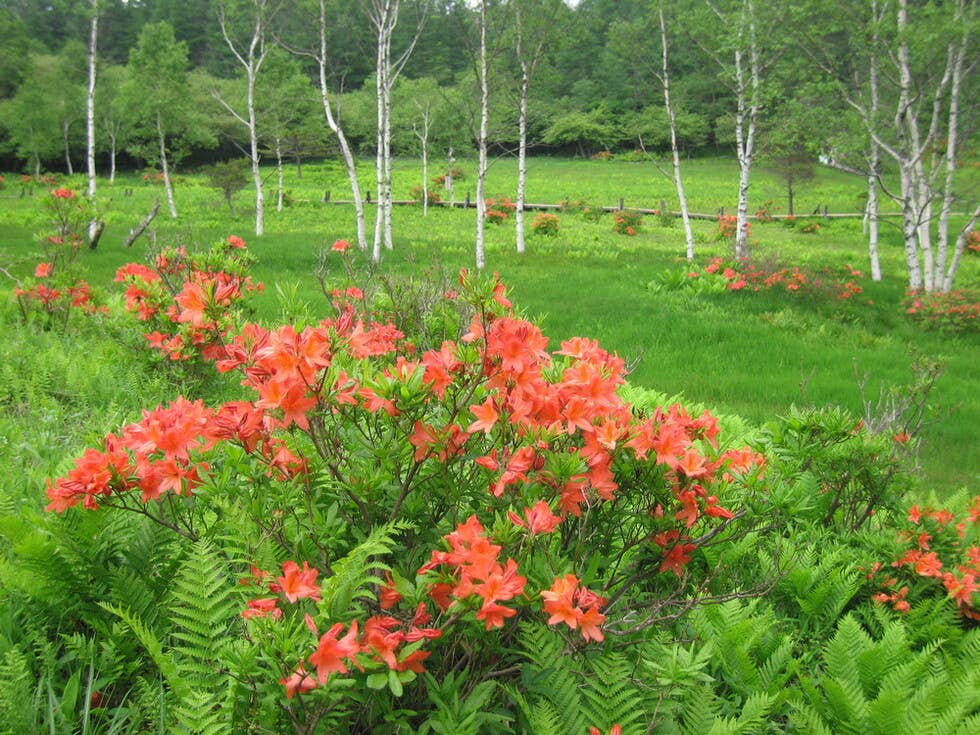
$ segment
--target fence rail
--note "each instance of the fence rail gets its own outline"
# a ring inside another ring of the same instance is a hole
[[[867,213],[842,213],[830,212],[825,205],[810,213],[803,213],[791,215],[783,214],[771,214],[764,218],[768,220],[784,220],[790,217],[797,219],[843,219],[864,218]],[[596,207],[606,212],[613,212],[627,210],[647,215],[666,215],[681,218],[680,211],[663,211],[657,209],[625,206],[622,198],[618,206],[608,206]],[[467,197],[464,201],[452,202],[430,202],[429,207],[456,208],[476,208],[476,202]],[[540,203],[524,203],[525,211],[561,211],[566,207],[562,204]],[[714,221],[727,212],[723,207],[713,213],[688,212],[690,219]],[[327,193],[322,202],[341,205],[352,205],[354,200],[335,200]],[[421,206],[421,202],[417,200],[392,200],[394,206]],[[878,218],[901,218],[902,212],[878,212]],[[951,213],[952,216],[969,216],[969,213]],[[748,219],[755,220],[759,218],[751,213]],[[365,204],[373,204],[372,200],[366,199]]]

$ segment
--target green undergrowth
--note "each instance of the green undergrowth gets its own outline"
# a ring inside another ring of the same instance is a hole
[[[805,234],[777,223],[753,224],[753,256],[810,270],[855,268],[866,273],[855,281],[864,291],[846,302],[799,298],[786,293],[695,292],[655,288],[664,277],[682,277],[686,270],[680,224],[665,228],[652,216],[635,237],[614,234],[611,214],[592,221],[572,212],[563,212],[557,237],[529,237],[527,254],[514,253],[512,221],[487,227],[488,269],[499,271],[517,303],[540,322],[553,343],[577,334],[594,337],[632,363],[631,382],[687,398],[760,424],[797,406],[837,404],[859,414],[885,390],[909,383],[911,352],[943,358],[948,365],[934,392],[935,422],[927,427],[921,453],[924,484],[941,492],[973,484],[980,478],[980,448],[974,436],[980,417],[977,335],[950,335],[926,331],[906,319],[900,306],[906,283],[899,231],[883,226],[881,249],[885,280],[875,284],[867,277],[866,248],[859,220],[824,222],[818,234]],[[267,207],[266,236],[253,237],[248,191],[239,194],[237,217],[230,218],[218,192],[190,174],[176,184],[181,218],[173,224],[163,211],[156,220],[158,241],[206,244],[234,233],[245,237],[259,261],[254,273],[268,288],[255,299],[259,318],[269,321],[297,314],[326,315],[327,304],[314,275],[319,252],[339,238],[354,239],[352,211],[348,206],[320,201],[326,189],[336,201],[347,187],[339,164],[305,165],[302,179],[286,169],[291,204],[280,214]],[[532,161],[529,197],[614,205],[625,182],[631,187],[626,206],[671,201],[668,184],[651,167],[622,161],[592,162],[542,158]],[[384,271],[419,274],[433,268],[451,274],[473,264],[474,211],[432,209],[424,219],[418,207],[396,207],[394,214],[395,251],[385,254]],[[112,276],[119,264],[147,257],[146,237],[130,249],[120,247],[124,237],[163,192],[133,177],[100,187],[109,224],[98,251],[84,253],[81,261],[94,290],[113,291]],[[12,187],[0,204],[0,264],[16,277],[27,276],[35,263],[32,234],[37,229],[31,197],[17,198]],[[716,159],[689,162],[693,208],[723,206],[730,195],[731,163]],[[859,196],[863,184],[856,178],[823,169],[808,186],[814,199],[839,212]],[[717,240],[713,222],[695,221],[697,261],[702,267],[711,257],[728,255],[728,244]],[[505,193],[511,185],[511,165],[504,160],[491,168],[489,192]],[[957,285],[970,288],[980,284],[980,259],[965,257]],[[776,199],[771,211],[780,212],[776,182],[760,171],[756,196]],[[419,162],[403,159],[396,162],[396,197],[399,179],[408,188]]]

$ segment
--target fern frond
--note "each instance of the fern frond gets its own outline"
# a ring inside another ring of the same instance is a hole
[[[585,698],[583,705],[585,716],[590,726],[596,726],[605,731],[617,723],[627,732],[645,721],[645,708],[642,696],[635,679],[633,666],[624,655],[608,651],[587,661],[590,672],[584,692]]]
[[[403,521],[396,521],[375,528],[365,540],[356,546],[344,557],[332,565],[332,575],[324,580],[322,587],[322,598],[329,607],[330,616],[337,621],[349,616],[353,602],[362,597],[373,598],[373,587],[384,583],[378,575],[379,570],[383,571],[389,568],[377,558],[390,554],[396,544],[395,535],[412,527],[410,523]]]

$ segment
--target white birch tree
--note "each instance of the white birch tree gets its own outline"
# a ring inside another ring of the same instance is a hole
[[[694,240],[681,171],[679,151],[677,140],[677,130],[675,110],[671,103],[668,58],[668,38],[663,6],[658,9],[661,35],[662,57],[662,71],[660,78],[663,90],[665,109],[669,123],[673,166],[673,179],[679,202],[685,236],[686,250],[686,256],[689,261],[693,261],[695,256],[694,249]]]
[[[405,49],[393,59],[392,54],[393,35],[399,20],[400,0],[371,0],[368,9],[368,16],[376,34],[376,74],[375,79],[377,104],[376,161],[377,208],[372,259],[376,262],[380,262],[382,241],[386,249],[393,249],[392,232],[391,101],[392,89],[415,47],[425,24],[428,7],[425,1],[415,6],[419,10],[414,35]]]
[[[705,1],[723,30],[716,39],[702,43],[702,47],[722,69],[722,80],[734,95],[736,103],[734,127],[739,176],[736,216],[735,258],[748,258],[748,203],[752,168],[756,154],[756,137],[763,106],[762,80],[770,59],[776,54],[774,34],[762,35],[761,15],[757,10],[754,0],[735,0],[724,4],[710,0]],[[774,8],[766,6],[766,17],[775,16]],[[766,53],[764,58],[762,40],[764,36]]]
[[[487,0],[480,0],[479,9],[479,30],[478,75],[481,96],[480,115],[480,123],[478,137],[478,163],[476,193],[477,217],[476,226],[475,257],[476,269],[481,270],[486,266],[485,247],[486,207],[486,196],[485,185],[488,166],[489,91],[488,74],[487,21]]]
[[[86,133],[87,195],[90,201],[94,203],[97,188],[95,162],[95,106],[96,66],[99,12],[98,0],[91,0],[91,13],[89,39],[87,59],[88,73],[88,80],[86,102]],[[99,226],[98,219],[94,218],[88,222],[88,238],[90,243],[95,239]]]
[[[337,138],[351,189],[355,212],[357,240],[359,248],[363,251],[368,250],[364,205],[354,156],[338,117],[334,115],[328,80],[328,66],[329,60],[327,38],[327,15],[326,0],[319,0],[319,43],[318,52],[314,54],[317,64],[320,96],[325,118],[328,126]]]
[[[258,75],[271,47],[266,44],[269,23],[275,11],[268,0],[247,0],[243,14],[249,31],[240,41],[230,26],[235,19],[229,17],[228,2],[221,3],[218,8],[218,19],[223,38],[235,58],[244,70],[246,83],[246,109],[244,115],[218,94],[216,98],[236,120],[247,128],[249,136],[249,153],[255,196],[255,232],[258,237],[264,234],[264,188],[261,174],[255,94]]]
[[[515,207],[516,251],[524,254],[526,247],[524,215],[526,198],[528,105],[531,81],[544,55],[548,41],[558,30],[554,27],[559,20],[562,3],[558,0],[514,0],[514,42],[516,58],[520,68],[520,78],[518,108],[518,175]]]

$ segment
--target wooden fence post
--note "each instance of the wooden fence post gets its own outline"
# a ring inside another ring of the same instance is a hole
[[[624,199],[622,196],[619,200],[618,210],[623,212],[624,208]]]

